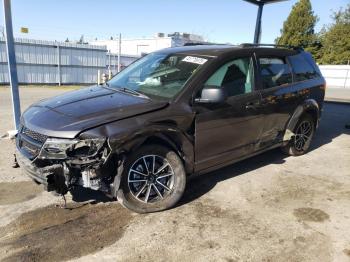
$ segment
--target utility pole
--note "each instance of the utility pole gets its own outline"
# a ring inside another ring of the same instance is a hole
[[[11,13],[11,4],[10,0],[3,0],[3,4],[5,23],[5,28],[6,44],[7,54],[8,66],[9,76],[11,88],[12,103],[15,129],[18,130],[20,122],[21,109],[20,108],[20,100],[18,86],[18,80],[16,63],[15,50],[15,46],[13,36],[12,18]]]

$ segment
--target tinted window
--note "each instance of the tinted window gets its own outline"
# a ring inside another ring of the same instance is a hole
[[[262,80],[263,88],[265,89],[269,88],[288,84],[292,83],[292,76],[291,71],[289,66],[285,61],[284,59],[278,58],[261,58],[259,59],[260,67],[260,73]]]
[[[295,74],[295,81],[302,81],[318,77],[318,75],[313,66],[300,54],[293,56],[291,56],[288,58],[292,66],[293,70]]]
[[[248,93],[252,91],[252,87],[253,65],[251,58],[239,58],[241,59],[236,59],[227,63],[222,66],[206,81],[205,85],[207,86],[211,85],[212,86],[219,86],[226,89],[229,96],[233,96]]]

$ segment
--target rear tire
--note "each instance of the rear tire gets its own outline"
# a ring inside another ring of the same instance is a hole
[[[307,114],[303,114],[305,115],[302,115],[293,131],[294,135],[291,139],[286,146],[281,147],[282,151],[287,154],[293,156],[299,156],[304,154],[309,150],[313,136],[315,132],[315,124],[314,120],[311,115]]]
[[[180,157],[173,151],[165,147],[158,145],[149,145],[140,148],[136,152],[129,154],[123,164],[123,169],[120,187],[117,193],[117,199],[123,206],[137,213],[145,213],[161,211],[171,208],[180,200],[184,192],[186,184],[186,174]]]

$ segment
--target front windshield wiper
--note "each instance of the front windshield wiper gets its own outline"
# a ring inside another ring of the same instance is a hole
[[[149,97],[142,93],[137,91],[130,88],[125,87],[121,87],[117,86],[119,87],[113,87],[114,91],[116,88],[116,90],[121,91],[125,93],[128,93],[133,95],[140,96],[144,98],[150,99]],[[110,86],[106,81],[106,86],[110,87]]]

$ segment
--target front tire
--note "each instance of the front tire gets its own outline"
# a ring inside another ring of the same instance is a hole
[[[124,163],[120,187],[117,193],[118,201],[125,207],[137,213],[147,213],[165,210],[173,207],[180,199],[184,192],[186,184],[186,174],[180,157],[173,151],[165,147],[158,145],[149,145],[142,147],[134,153],[131,153],[126,159]]]
[[[299,120],[294,130],[294,135],[287,145],[281,148],[283,152],[289,155],[294,156],[299,156],[304,154],[309,150],[313,136],[315,132],[315,123],[311,115],[307,114],[304,114]]]

